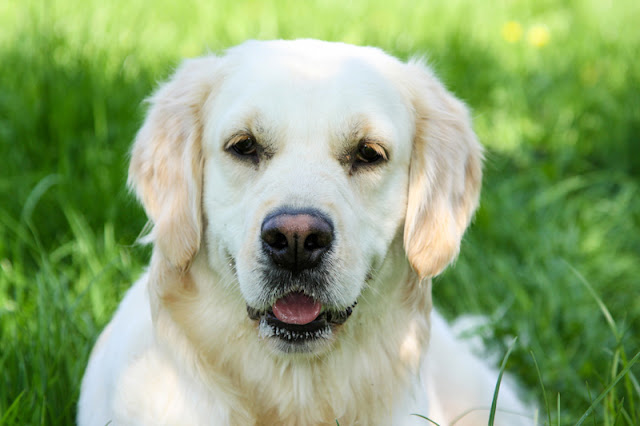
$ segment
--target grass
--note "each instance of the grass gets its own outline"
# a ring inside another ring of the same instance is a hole
[[[493,332],[485,338],[489,348],[501,357],[514,337],[519,337],[506,367],[543,407],[538,420],[545,425],[640,425],[640,395],[638,355],[640,342],[640,63],[636,58],[640,45],[640,3],[634,1],[496,2],[489,9],[483,3],[454,0],[444,2],[322,1],[167,1],[30,0],[0,3],[0,287],[0,424],[73,424],[80,381],[92,343],[147,260],[148,251],[133,244],[146,219],[125,188],[127,150],[144,113],[140,103],[182,58],[220,50],[249,38],[311,37],[378,46],[402,58],[423,53],[452,90],[473,108],[476,131],[488,150],[482,204],[455,266],[435,281],[434,298],[449,318],[464,313],[480,313],[489,316]]]

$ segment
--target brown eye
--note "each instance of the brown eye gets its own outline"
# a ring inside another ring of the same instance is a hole
[[[232,145],[231,144],[230,149],[236,154],[240,156],[247,156],[252,157],[257,156],[257,144],[254,136],[247,135],[242,137]]]
[[[380,148],[372,144],[366,142],[362,142],[359,146],[356,157],[356,161],[360,163],[373,164],[378,162],[383,159],[384,159],[384,155],[380,152]]]

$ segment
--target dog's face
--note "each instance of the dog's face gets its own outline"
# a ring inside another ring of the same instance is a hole
[[[411,112],[398,90],[365,58],[346,55],[340,50],[308,49],[301,45],[293,51],[283,46],[270,46],[248,55],[244,51],[232,53],[228,59],[233,70],[221,85],[210,107],[204,129],[205,172],[204,205],[208,225],[206,234],[213,264],[228,260],[234,263],[239,285],[251,318],[260,322],[260,333],[284,351],[310,350],[331,339],[336,328],[348,319],[369,276],[379,268],[391,241],[404,219],[413,128]]]
[[[231,50],[223,58],[206,58],[189,62],[154,96],[152,109],[133,149],[130,177],[155,225],[153,238],[165,264],[186,274],[194,255],[205,246],[210,267],[222,277],[219,284],[238,291],[246,305],[248,320],[254,322],[256,336],[281,352],[318,352],[329,349],[342,324],[348,321],[362,294],[382,268],[391,245],[403,238],[408,260],[421,278],[436,275],[456,256],[460,239],[478,200],[481,150],[471,131],[465,109],[420,65],[405,65],[375,49],[310,41],[290,42],[251,42]]]

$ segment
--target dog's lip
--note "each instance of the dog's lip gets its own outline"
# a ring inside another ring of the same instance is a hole
[[[293,324],[284,322],[280,320],[274,315],[272,311],[268,311],[263,318],[266,323],[274,328],[286,330],[300,334],[305,333],[314,333],[326,328],[328,324],[326,312],[319,315],[313,321],[303,324]]]
[[[356,300],[349,306],[345,308],[328,308],[325,304],[319,315],[312,321],[306,324],[290,324],[280,321],[273,312],[272,307],[265,309],[254,308],[248,304],[246,306],[248,315],[251,320],[257,321],[266,320],[272,325],[286,329],[301,329],[306,326],[315,327],[321,324],[324,326],[329,325],[342,325],[350,317],[358,302]]]

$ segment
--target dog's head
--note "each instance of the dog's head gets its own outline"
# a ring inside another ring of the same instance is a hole
[[[365,289],[370,288],[382,269],[407,270],[409,264],[420,279],[436,276],[456,257],[463,233],[477,205],[481,178],[481,148],[474,135],[466,108],[420,63],[402,63],[376,49],[307,40],[303,41],[249,42],[229,51],[224,56],[188,60],[151,99],[151,108],[133,147],[129,179],[154,225],[150,236],[155,245],[156,264],[179,275],[186,275],[196,254],[206,252],[208,267],[218,275],[218,285],[241,296],[247,308],[247,320],[255,323],[256,334],[282,352],[314,352],[329,347],[341,325],[348,321]],[[395,244],[404,248],[401,256],[391,256]]]

